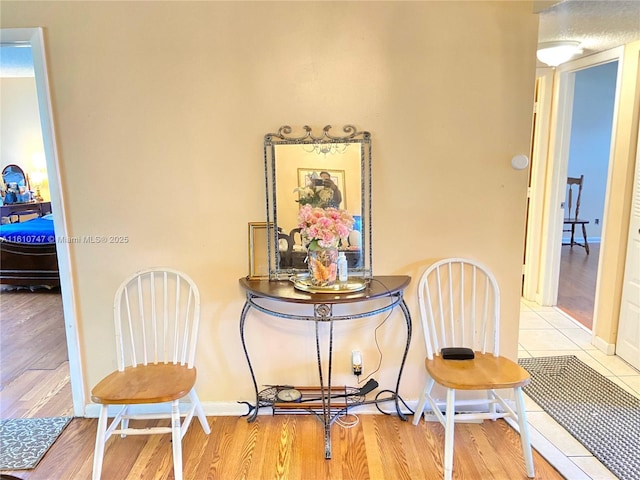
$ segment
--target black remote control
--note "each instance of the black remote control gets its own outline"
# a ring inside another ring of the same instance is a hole
[[[472,349],[464,347],[446,347],[441,349],[441,355],[443,359],[452,360],[464,360],[473,359],[475,356],[474,352]]]

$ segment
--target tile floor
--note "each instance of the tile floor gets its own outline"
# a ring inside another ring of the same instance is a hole
[[[520,334],[518,354],[519,358],[562,355],[574,355],[581,360],[640,399],[640,372],[616,356],[607,356],[590,343],[591,333],[577,322],[555,307],[542,307],[534,303],[522,299],[520,318]],[[532,443],[537,450],[568,479],[573,480],[591,479],[598,480],[608,480],[617,478],[611,473],[576,440],[570,435],[536,404],[527,397],[526,403]]]

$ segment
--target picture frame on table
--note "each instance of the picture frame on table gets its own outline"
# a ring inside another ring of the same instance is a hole
[[[249,273],[248,277],[250,280],[257,279],[269,279],[269,273],[268,248],[267,249],[269,231],[267,222],[248,222],[248,245]]]

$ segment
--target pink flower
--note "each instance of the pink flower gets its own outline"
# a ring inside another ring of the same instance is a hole
[[[345,210],[330,208],[313,207],[308,204],[301,207],[298,216],[298,225],[301,230],[301,234],[304,239],[306,244],[313,247],[313,243],[321,247],[337,247],[341,238],[345,240],[353,229],[354,221],[353,217]]]

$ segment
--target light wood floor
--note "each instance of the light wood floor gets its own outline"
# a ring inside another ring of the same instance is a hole
[[[69,416],[73,413],[64,321],[60,291],[50,291],[43,289],[32,292],[27,290],[7,291],[0,291],[0,418]]]
[[[241,417],[207,417],[213,433],[205,435],[197,422],[193,424],[183,440],[184,478],[195,480],[266,479],[335,480],[343,479],[434,480],[443,478],[441,467],[443,430],[438,424],[422,422],[418,427],[394,417],[378,415],[361,415],[358,426],[348,429],[333,425],[332,460],[325,460],[321,423],[313,416],[291,415],[261,416],[251,424]],[[456,425],[456,453],[454,459],[454,474],[456,479],[498,479],[513,480],[526,478],[518,435],[502,420],[486,425]],[[170,435],[148,437],[132,436],[125,438],[114,437],[108,441],[102,478],[110,480],[127,479],[173,479]],[[12,472],[21,478],[31,480],[90,479],[96,421],[88,419],[74,419],[34,471]],[[536,479],[562,479],[560,475],[535,453]]]
[[[336,424],[332,426],[333,458],[325,461],[322,425],[315,416],[260,415],[252,424],[239,417],[207,417],[213,433],[207,437],[195,420],[183,441],[185,480],[241,479],[334,480],[396,479],[421,480],[442,478],[443,427],[422,421],[417,427],[392,415],[360,415],[358,425],[348,430]],[[1,292],[0,297],[0,333],[2,349],[0,407],[0,418],[72,415],[61,306],[58,294]],[[526,479],[518,434],[504,422],[500,421],[456,426],[454,476],[458,479]],[[173,479],[170,436],[146,436],[114,437],[107,443],[103,479]],[[7,472],[26,480],[81,480],[91,478],[96,419],[74,418],[34,470]],[[561,475],[534,451],[536,479],[562,479]]]
[[[590,255],[586,254],[584,248],[577,246],[572,247],[562,246],[557,306],[590,330],[592,330],[594,303],[600,244],[595,243],[590,245]]]

